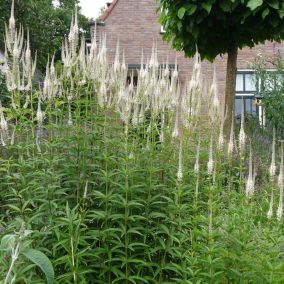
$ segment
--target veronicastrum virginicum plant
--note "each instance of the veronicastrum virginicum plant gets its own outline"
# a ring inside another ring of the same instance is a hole
[[[179,80],[177,65],[171,71],[166,57],[162,65],[155,41],[150,55],[142,52],[140,69],[129,75],[124,55],[118,44],[113,62],[109,61],[107,54],[107,34],[101,37],[98,44],[94,35],[89,51],[78,29],[77,14],[73,16],[69,35],[63,41],[61,62],[55,62],[54,55],[50,56],[43,81],[38,87],[34,82],[35,56],[29,52],[28,35],[26,45],[23,28],[17,29],[13,12],[7,30],[7,62],[11,62],[7,76],[7,86],[10,90],[10,102],[1,105],[1,182],[0,237],[20,231],[21,224],[25,223],[25,230],[31,230],[28,247],[46,253],[55,271],[54,282],[95,283],[213,283],[220,281],[234,283],[242,281],[281,283],[281,224],[274,218],[267,220],[265,211],[268,205],[260,185],[256,179],[249,200],[245,195],[245,183],[241,181],[248,172],[244,165],[249,164],[246,148],[248,139],[235,139],[236,124],[232,123],[230,140],[223,135],[224,121],[228,112],[219,100],[216,69],[211,87],[206,86],[202,72],[200,54],[195,55],[191,79],[183,84]],[[22,257],[16,259],[18,239],[16,238],[13,262],[5,258],[0,270],[3,280],[40,283],[44,276]],[[241,132],[245,129],[245,118],[242,118]]]

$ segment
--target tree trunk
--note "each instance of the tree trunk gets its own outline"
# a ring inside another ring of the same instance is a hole
[[[228,50],[227,68],[226,75],[226,79],[225,100],[225,110],[227,114],[225,125],[224,134],[225,132],[227,138],[228,136],[229,138],[232,119],[234,119],[235,101],[236,76],[237,70],[237,62],[238,48],[234,46]]]

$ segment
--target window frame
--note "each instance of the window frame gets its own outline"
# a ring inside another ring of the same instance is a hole
[[[165,26],[163,25],[161,25],[161,29],[160,32],[161,34],[165,34],[166,32]]]
[[[235,107],[236,105],[236,101],[237,99],[252,100],[258,101],[262,99],[259,96],[259,91],[261,82],[256,78],[255,86],[255,90],[246,90],[246,80],[245,75],[252,74],[256,75],[256,72],[252,69],[238,69],[237,71],[236,78],[236,82],[237,80],[237,75],[241,74],[243,77],[243,88],[241,91],[237,91],[237,86],[236,84],[235,93]],[[245,113],[246,114],[250,114],[250,115],[258,117],[260,125],[263,126],[265,122],[265,116],[263,107],[260,105],[256,105],[255,110],[255,112],[247,112],[246,109],[246,104],[244,101]],[[235,116],[236,116],[240,114],[236,114],[236,107],[235,109]]]

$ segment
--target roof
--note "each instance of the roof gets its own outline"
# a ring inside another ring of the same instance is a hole
[[[101,20],[104,21],[106,20],[112,11],[116,4],[117,4],[118,0],[113,0],[111,4],[109,6],[105,11],[103,15],[101,16]]]

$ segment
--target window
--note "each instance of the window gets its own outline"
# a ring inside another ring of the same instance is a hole
[[[138,78],[138,70],[142,69],[141,68],[141,64],[128,64],[128,69],[127,82],[130,83],[131,81],[131,77],[133,76],[134,87],[135,86],[137,86]],[[168,64],[168,69],[169,67],[170,74],[169,78],[171,79],[171,74],[175,69],[175,64]],[[166,68],[166,64],[160,64],[159,67],[159,71],[160,69],[164,69]],[[144,64],[143,68],[146,68],[146,65]],[[178,65],[177,68],[178,70]]]
[[[261,83],[257,78],[255,72],[252,70],[238,70],[236,78],[236,85],[235,108],[235,114],[237,118],[240,118],[242,111],[242,105],[244,101],[244,110],[245,114],[251,116],[258,117],[260,125],[264,125],[264,120],[265,120],[263,108],[260,104],[256,103],[262,100],[259,95],[259,90]]]

